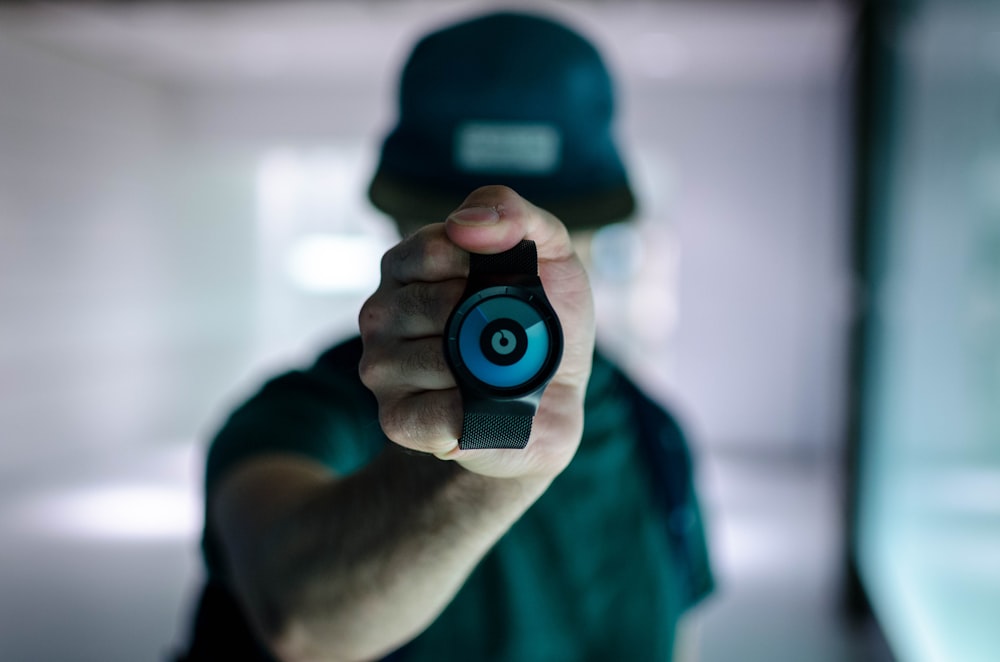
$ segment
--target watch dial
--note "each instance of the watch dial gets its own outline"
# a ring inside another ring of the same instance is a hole
[[[519,298],[504,296],[496,296],[482,301],[467,313],[458,332],[458,345],[463,362],[473,376],[492,387],[509,388],[522,385],[534,378],[545,365],[550,351],[549,332],[543,319],[536,309]]]

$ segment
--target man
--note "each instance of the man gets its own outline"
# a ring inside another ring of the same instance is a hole
[[[611,134],[612,84],[595,48],[574,32],[541,17],[501,12],[433,32],[415,47],[402,76],[399,124],[387,138],[369,194],[374,204],[394,218],[405,238],[383,257],[381,285],[359,312],[360,337],[330,349],[311,368],[278,376],[235,412],[214,439],[207,465],[204,549],[209,573],[189,659],[369,660],[670,660],[678,617],[711,589],[711,581],[683,437],[673,421],[594,349],[594,312],[586,270],[572,247],[569,230],[585,230],[628,217],[635,203]],[[486,427],[484,449],[462,447],[469,413],[454,366],[445,359],[443,329],[477,265],[518,246],[534,241],[538,277],[563,329],[563,355],[524,434],[525,448],[494,448],[508,431]]]

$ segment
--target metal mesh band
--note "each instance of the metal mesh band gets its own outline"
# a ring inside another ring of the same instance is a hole
[[[531,433],[533,417],[529,416],[515,415],[499,415],[465,412],[463,423],[462,436],[459,442],[459,447],[464,450],[471,449],[505,448],[523,449],[527,444]]]
[[[478,275],[483,274],[516,275],[530,275],[534,276],[538,275],[537,258],[537,251],[535,243],[529,240],[523,240],[512,249],[496,254],[470,254],[470,273]]]

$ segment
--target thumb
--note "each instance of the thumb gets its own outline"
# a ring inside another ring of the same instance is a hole
[[[572,247],[566,227],[552,214],[532,204],[506,186],[486,186],[476,190],[446,219],[445,230],[450,240],[462,249],[472,253],[491,254],[502,252],[513,247],[524,238],[535,242],[540,261],[552,261],[566,258],[572,254]]]

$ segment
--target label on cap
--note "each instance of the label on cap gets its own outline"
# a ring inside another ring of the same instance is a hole
[[[455,141],[455,157],[457,169],[469,172],[476,172],[539,175],[551,174],[560,166],[561,134],[554,125],[539,123],[505,123],[477,121],[459,125],[456,130]]]

